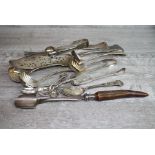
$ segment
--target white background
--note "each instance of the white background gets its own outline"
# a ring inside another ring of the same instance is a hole
[[[149,24],[153,24],[154,20],[154,0],[96,0],[11,0],[0,0],[0,24],[14,24],[16,25],[21,24],[25,24],[48,25],[46,24],[56,25],[58,24],[63,25],[67,24],[68,25],[89,25],[87,24],[94,25],[117,25],[115,24],[122,25],[120,24],[127,25],[143,24],[141,25]]]
[[[133,154],[140,155],[155,155],[155,149],[154,144],[155,134],[154,130],[109,130],[47,130],[43,130],[0,130],[0,154],[5,155],[27,155],[31,154],[40,155],[42,154],[47,155],[57,155],[61,154],[72,155],[105,155],[112,155],[110,154],[119,155],[129,155]],[[155,6],[153,0],[106,0],[108,1],[100,0],[77,0],[79,1],[71,0],[54,0],[56,1],[49,0],[39,1],[29,0],[25,1],[19,0],[6,0],[0,2],[0,24],[5,25],[11,24],[12,25],[76,25],[151,25],[155,24],[154,9]]]

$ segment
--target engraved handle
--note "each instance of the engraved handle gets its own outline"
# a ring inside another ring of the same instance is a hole
[[[85,89],[91,89],[101,87],[106,87],[119,86],[119,87],[123,86],[123,82],[119,80],[117,80],[109,82],[96,85],[89,86]]]

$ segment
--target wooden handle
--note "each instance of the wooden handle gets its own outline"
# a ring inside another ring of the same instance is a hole
[[[127,90],[113,90],[111,91],[100,91],[95,93],[95,100],[100,101],[106,100],[110,100],[122,98],[138,97],[143,97],[148,96],[148,94],[144,92],[137,91]]]

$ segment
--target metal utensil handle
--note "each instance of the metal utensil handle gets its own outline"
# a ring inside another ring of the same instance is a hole
[[[102,75],[97,77],[93,79],[89,77],[85,80],[86,79],[82,79],[78,80],[76,78],[72,79],[73,86],[74,85],[78,85],[87,84],[87,83],[102,79],[103,78],[107,78],[108,77],[121,75],[126,72],[124,71],[127,69],[123,68],[117,71],[106,75]]]
[[[123,82],[119,80],[114,80],[116,81],[113,81],[105,83],[95,85],[89,86],[85,89],[91,89],[101,87],[108,87],[117,86],[121,86],[119,87],[123,86]]]
[[[124,51],[116,49],[98,49],[94,50],[96,52],[92,52],[93,50],[89,50],[82,53],[82,52],[78,54],[82,57],[83,57],[87,55],[94,54],[101,54],[102,53],[104,55],[125,55]]]
[[[82,98],[57,98],[41,97],[39,98],[34,95],[22,95],[18,97],[18,99],[17,97],[15,101],[15,105],[17,108],[26,109],[34,109],[37,105],[45,102],[60,101],[77,101],[81,99]]]

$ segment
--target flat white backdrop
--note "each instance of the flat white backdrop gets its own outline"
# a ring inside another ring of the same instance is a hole
[[[153,130],[125,130],[121,129],[119,130],[115,129],[111,130],[102,130],[98,129],[94,130],[81,129],[75,130],[77,129],[69,130],[71,129],[63,130],[59,129],[45,130],[47,129],[39,130],[33,130],[29,129],[29,130],[4,130],[0,132],[1,142],[0,140],[1,151],[0,149],[1,154],[6,155],[32,155],[65,155],[105,155],[103,154],[110,155],[155,155],[154,145],[154,141],[155,133]]]
[[[154,155],[155,151],[154,147],[155,131],[151,130],[102,130],[98,129],[94,130],[59,130],[44,130],[0,130],[0,154],[5,155],[25,155],[32,154],[43,155],[41,154],[50,155],[82,155],[80,154],[89,155],[118,155],[129,155],[134,154],[139,155]],[[154,19],[155,12],[153,0],[106,0],[108,1],[100,0],[77,0],[79,1],[71,0],[43,0],[45,1],[29,0],[24,1],[18,0],[6,0],[4,1],[0,1],[0,24],[3,25],[74,25],[151,25],[155,24]]]
[[[150,24],[154,24],[154,0],[11,0],[0,0],[0,24],[23,25],[23,24],[30,25],[28,24],[45,25],[49,24],[52,25],[82,25],[117,25],[115,24],[122,25],[128,25],[143,24],[141,25]]]

